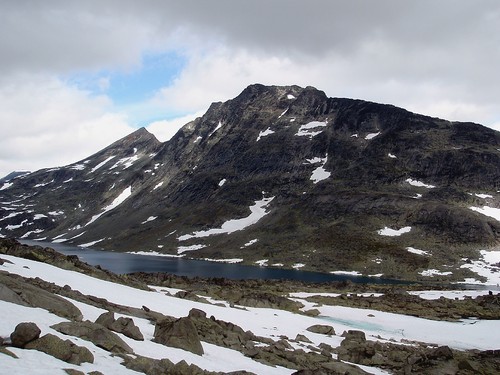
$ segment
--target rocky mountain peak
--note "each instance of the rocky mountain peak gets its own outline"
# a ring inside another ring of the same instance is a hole
[[[186,125],[169,142],[161,143],[144,129],[140,129],[83,161],[61,168],[36,172],[0,190],[0,201],[10,203],[0,208],[0,235],[39,238],[75,244],[90,244],[105,248],[160,251],[178,256],[215,259],[238,259],[249,264],[255,263],[323,271],[352,270],[365,274],[383,274],[387,277],[422,279],[426,269],[454,267],[449,278],[476,277],[468,269],[464,259],[478,259],[480,249],[500,244],[500,133],[473,123],[455,123],[412,113],[397,107],[358,100],[327,97],[325,93],[312,87],[286,86],[267,86],[256,84],[246,88],[235,98],[222,103],[214,103],[204,115]]]

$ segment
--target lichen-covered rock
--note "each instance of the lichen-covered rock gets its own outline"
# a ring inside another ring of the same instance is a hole
[[[79,365],[84,362],[94,363],[94,356],[86,347],[78,346],[69,340],[64,340],[52,334],[46,334],[40,338],[29,343],[25,347],[25,349],[32,349],[40,351],[66,362]]]
[[[161,321],[156,323],[154,335],[154,341],[161,344],[186,350],[199,355],[203,355],[204,353],[196,327],[188,316],[172,322],[168,320]]]
[[[92,342],[97,346],[114,353],[121,353],[128,354],[133,353],[133,349],[118,336],[102,325],[86,321],[84,322],[62,322],[50,327],[60,332],[69,335],[76,336]]]
[[[30,342],[39,338],[41,331],[35,323],[31,322],[22,322],[24,323],[19,323],[16,327],[14,331],[10,336],[11,340],[13,346],[21,348],[24,348],[26,344],[30,343]]]

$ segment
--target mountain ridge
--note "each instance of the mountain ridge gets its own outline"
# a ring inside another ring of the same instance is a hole
[[[267,86],[256,84],[247,87],[235,98],[225,102],[213,103],[204,115],[185,125],[169,141],[162,143],[144,129],[140,129],[84,160],[56,170],[42,170],[14,180],[13,185],[0,191],[0,199],[6,203],[21,195],[23,204],[35,206],[8,218],[16,206],[1,207],[0,235],[38,238],[126,251],[152,250],[178,256],[215,259],[240,259],[249,264],[267,259],[268,265],[302,268],[326,272],[342,270],[404,278],[421,279],[421,272],[433,267],[446,274],[446,261],[452,264],[452,279],[473,276],[464,266],[467,259],[478,259],[478,249],[497,248],[500,242],[500,221],[477,211],[484,207],[498,211],[500,184],[500,134],[479,124],[452,122],[412,113],[394,106],[344,98],[328,98],[325,93],[312,87],[286,86]],[[417,248],[431,255],[425,257],[411,252],[406,248]],[[223,225],[241,225],[241,229],[228,232]],[[383,228],[391,229],[399,235],[384,235]],[[35,214],[47,216],[34,221]],[[48,212],[64,212],[58,216]],[[449,275],[435,275],[447,279]]]

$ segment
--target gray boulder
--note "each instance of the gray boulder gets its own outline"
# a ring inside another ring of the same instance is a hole
[[[189,317],[184,317],[172,322],[168,320],[164,320],[156,323],[153,341],[167,346],[171,346],[189,351],[198,355],[203,355],[204,353],[196,327]]]
[[[335,331],[333,327],[328,325],[322,325],[319,324],[308,327],[306,330],[310,332],[315,333],[327,335],[335,335]]]
[[[69,335],[78,337],[92,342],[97,346],[114,353],[125,354],[129,354],[133,353],[133,349],[114,333],[102,325],[86,321],[84,322],[65,322],[59,323],[51,327],[59,332]]]
[[[14,331],[10,336],[11,340],[13,346],[21,348],[24,348],[26,344],[30,343],[30,342],[39,338],[41,331],[35,323],[30,322],[28,323],[19,323],[16,327]]]
[[[78,346],[69,340],[64,340],[52,334],[48,334],[25,345],[25,349],[32,349],[40,351],[59,359],[69,363],[79,365],[84,362],[94,363],[94,356],[86,347]]]
[[[115,332],[124,334],[126,336],[135,340],[142,341],[145,339],[137,326],[135,326],[134,321],[130,318],[121,317],[115,320],[113,311],[108,311],[97,318],[96,323],[101,325]]]

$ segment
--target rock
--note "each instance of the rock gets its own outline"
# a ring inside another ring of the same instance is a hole
[[[335,335],[335,332],[333,327],[328,325],[321,325],[317,324],[319,325],[314,325],[307,328],[306,330],[310,332],[321,334],[330,335]]]
[[[305,315],[315,317],[320,315],[320,311],[317,309],[309,309],[311,310],[306,310],[304,313]]]
[[[172,322],[168,320],[166,321],[161,321],[156,323],[153,341],[168,346],[170,346],[186,350],[199,355],[203,355],[204,353],[197,330],[191,318],[185,317]]]
[[[431,351],[432,352],[428,354],[428,358],[433,359],[453,359],[454,356],[452,350],[447,346],[441,346]]]
[[[78,365],[84,362],[94,363],[94,356],[86,347],[78,346],[69,340],[63,340],[56,336],[51,334],[47,334],[42,337],[29,343],[24,347],[27,349],[32,349],[40,351],[66,362]]]
[[[121,333],[128,337],[138,341],[142,341],[145,339],[139,329],[131,318],[120,317],[111,325],[110,330]]]
[[[0,347],[0,353],[7,355],[13,358],[18,359],[17,355],[16,355],[6,348],[1,346]]]
[[[41,331],[35,323],[30,322],[28,323],[19,323],[16,327],[14,331],[10,336],[13,346],[21,348],[24,348],[26,344],[30,343],[30,342],[39,338]]]
[[[59,323],[51,327],[59,332],[69,335],[76,336],[92,342],[97,346],[114,353],[129,354],[133,353],[132,348],[125,343],[122,339],[105,327],[101,325],[87,321],[83,322],[65,322]]]
[[[305,337],[307,336],[301,334],[297,334],[296,339],[295,337],[295,341],[299,341],[308,343],[312,343],[312,341],[307,338],[309,337]]]
[[[345,340],[342,342],[347,341],[366,342],[366,337],[364,332],[356,330],[349,330],[343,332],[342,337],[345,337]]]
[[[198,309],[194,308],[192,309],[191,309],[188,315],[188,317],[196,319],[196,318],[201,319],[203,319],[207,317],[206,312],[203,312],[205,311]]]
[[[121,317],[115,320],[113,312],[109,311],[102,314],[96,319],[95,323],[103,326],[114,332],[121,333],[128,337],[143,342],[144,338],[138,327],[136,327],[134,321],[130,318]]]
[[[110,311],[107,311],[99,316],[94,323],[99,324],[109,329],[110,329],[110,326],[115,322],[114,313]]]

